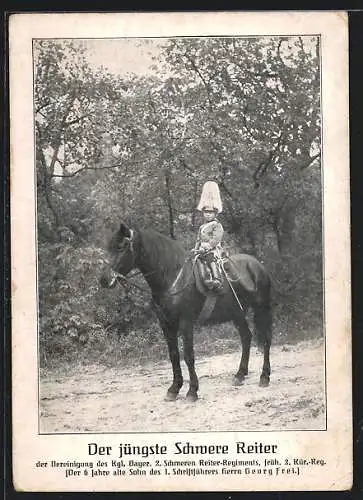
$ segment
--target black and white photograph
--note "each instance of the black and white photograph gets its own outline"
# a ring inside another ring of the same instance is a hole
[[[324,359],[320,69],[319,36],[281,36],[76,40],[34,40],[34,111],[36,151],[38,277],[39,297],[40,433],[48,433],[133,431],[198,431],[320,429],[326,428]]]
[[[342,391],[349,379],[349,201],[347,187],[347,109],[344,109],[345,66],[334,68],[327,41],[334,37],[313,26],[302,29],[297,12],[281,31],[265,22],[257,30],[76,30],[70,16],[69,29],[35,29],[27,41],[26,67],[30,82],[24,88],[26,134],[21,133],[20,106],[13,99],[13,115],[18,117],[12,141],[20,148],[23,140],[32,153],[21,166],[15,154],[14,170],[19,185],[23,170],[34,185],[22,186],[23,207],[13,209],[14,228],[29,235],[29,255],[25,259],[33,264],[25,287],[24,260],[14,272],[15,293],[33,292],[32,307],[14,298],[14,328],[25,333],[22,322],[30,327],[27,341],[35,354],[32,372],[21,369],[25,350],[20,333],[14,337],[15,386],[28,377],[32,420],[20,431],[33,433],[40,444],[36,468],[64,468],[66,484],[73,485],[90,459],[110,459],[96,465],[109,468],[140,467],[122,488],[147,489],[148,476],[164,474],[166,489],[178,489],[168,476],[202,476],[216,454],[230,452],[232,444],[214,445],[214,432],[219,443],[232,443],[240,461],[214,463],[219,468],[207,474],[262,480],[267,486],[268,476],[288,475],[290,490],[295,477],[310,473],[316,483],[327,466],[336,469],[323,454],[333,451],[332,432],[350,454],[342,432],[349,432],[350,390]],[[128,462],[128,456],[149,461],[149,454],[163,454],[162,439],[173,439],[174,452],[191,462]],[[12,237],[15,262],[20,262],[21,238]],[[44,450],[47,442],[57,443],[56,461]],[[15,396],[15,418],[27,396]],[[65,450],[79,438],[78,456]],[[325,18],[340,27],[339,14]],[[343,426],[338,432],[336,416],[341,410]],[[344,113],[333,113],[333,98]],[[12,66],[21,73],[21,57]],[[345,474],[334,490],[349,479]],[[13,95],[22,91],[17,81]]]

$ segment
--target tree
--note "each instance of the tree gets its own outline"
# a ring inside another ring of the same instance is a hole
[[[185,116],[183,140],[184,144],[184,162],[198,159],[202,174],[217,179],[228,201],[231,229],[235,231],[247,220],[248,232],[243,236],[255,240],[260,227],[266,225],[276,234],[276,248],[282,249],[280,228],[284,227],[286,232],[289,224],[286,218],[291,218],[298,203],[296,196],[305,169],[312,165],[319,166],[320,150],[320,126],[318,46],[317,39],[300,37],[262,38],[255,39],[229,38],[172,39],[166,49],[166,61],[173,71],[174,102],[179,104],[179,116]]]
[[[35,111],[36,155],[38,195],[41,205],[43,198],[49,211],[53,230],[61,227],[63,223],[56,193],[60,179],[73,177],[81,171],[106,167],[96,164],[102,152],[100,138],[111,124],[113,103],[122,101],[125,86],[121,79],[117,79],[103,71],[94,71],[87,62],[85,56],[85,49],[73,42],[65,41],[42,41],[36,41],[34,46],[35,58],[34,72],[35,76],[34,107]]]
[[[151,311],[146,299],[134,300],[131,294],[118,305],[116,297],[97,290],[97,273],[106,257],[102,250],[110,232],[118,226],[121,219],[129,220],[135,226],[152,227],[180,241],[187,249],[193,246],[197,222],[196,208],[203,183],[208,179],[218,180],[225,208],[222,217],[227,243],[234,250],[252,253],[264,262],[285,297],[279,301],[292,317],[296,311],[309,313],[311,296],[319,306],[322,294],[321,273],[320,94],[318,40],[313,37],[261,37],[257,38],[216,38],[170,39],[164,45],[158,59],[159,75],[115,77],[104,69],[90,66],[87,46],[75,41],[35,41],[35,91],[34,95],[38,205],[38,234],[40,279],[41,345],[69,342],[67,349],[86,343],[87,331],[104,340],[111,324],[133,329],[137,319],[139,329],[150,317]],[[125,326],[125,315],[133,320]]]

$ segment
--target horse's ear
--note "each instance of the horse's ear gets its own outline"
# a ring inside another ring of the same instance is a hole
[[[120,234],[127,238],[130,238],[132,233],[131,234],[131,230],[122,222],[121,221],[119,232],[120,230]]]

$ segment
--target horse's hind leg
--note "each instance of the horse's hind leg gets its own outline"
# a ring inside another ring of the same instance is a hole
[[[257,340],[259,344],[263,349],[264,358],[262,371],[259,386],[264,387],[269,386],[271,369],[270,366],[270,351],[272,332],[272,319],[271,310],[269,304],[260,304],[254,307],[255,311],[254,317],[256,330]]]
[[[264,359],[262,372],[260,377],[260,381],[259,383],[260,387],[266,387],[269,385],[270,381],[270,375],[271,371],[270,366],[270,349],[271,341],[266,341],[263,347],[264,355]]]
[[[237,372],[234,377],[233,384],[237,386],[237,385],[241,385],[245,377],[248,373],[248,368],[250,352],[251,340],[252,335],[245,317],[241,315],[241,316],[233,322],[238,330],[241,339],[242,349],[242,353],[239,368]]]
[[[198,398],[197,392],[199,388],[199,383],[195,368],[194,344],[193,339],[193,325],[188,322],[181,322],[180,327],[180,331],[183,337],[184,353],[184,358],[188,368],[190,381],[189,384],[189,389],[186,396],[187,400],[195,402]]]

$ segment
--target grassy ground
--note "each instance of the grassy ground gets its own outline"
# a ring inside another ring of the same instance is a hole
[[[144,330],[132,331],[127,335],[107,332],[99,337],[90,339],[88,343],[82,346],[75,345],[71,354],[66,356],[49,356],[41,364],[42,375],[48,371],[58,370],[66,372],[70,366],[81,365],[102,365],[106,367],[117,367],[140,366],[150,361],[161,361],[168,360],[167,346],[158,322],[154,322]],[[239,335],[233,325],[228,323],[220,325],[204,327],[196,329],[194,338],[195,352],[196,357],[214,356],[239,351],[241,347]],[[319,327],[302,329],[298,326],[287,331],[284,324],[274,325],[273,340],[273,345],[295,344],[303,340],[318,339],[322,338],[322,331]],[[180,348],[182,354],[182,339],[179,340]]]

